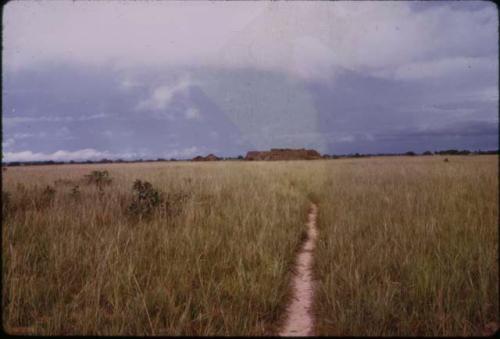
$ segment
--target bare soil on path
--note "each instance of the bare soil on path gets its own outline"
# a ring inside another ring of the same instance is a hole
[[[295,272],[292,279],[292,299],[286,310],[286,318],[285,323],[278,336],[310,336],[314,335],[313,330],[314,321],[311,312],[311,308],[314,298],[314,284],[312,271],[313,255],[318,232],[316,226],[317,206],[313,203],[308,216],[307,229],[307,238],[298,254],[295,268]]]

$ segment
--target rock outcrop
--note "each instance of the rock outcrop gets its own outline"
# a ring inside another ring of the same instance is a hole
[[[192,159],[192,161],[216,161],[221,159],[213,154],[210,154],[205,157],[201,156],[197,156]]]
[[[245,160],[307,160],[320,159],[321,155],[315,150],[311,149],[272,149],[269,151],[249,151],[246,155]]]

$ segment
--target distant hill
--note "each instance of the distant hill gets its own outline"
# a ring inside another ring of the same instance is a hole
[[[246,156],[244,160],[307,160],[320,159],[321,155],[315,150],[311,149],[272,149],[269,151],[249,151]]]

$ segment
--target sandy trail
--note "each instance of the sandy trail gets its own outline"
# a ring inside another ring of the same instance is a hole
[[[291,303],[287,306],[286,314],[287,314],[285,323],[278,336],[313,336],[313,317],[310,310],[312,305],[314,294],[313,278],[312,273],[313,253],[315,246],[318,232],[316,226],[317,206],[312,203],[307,224],[307,238],[298,254],[295,268],[296,270],[292,280],[293,295]]]

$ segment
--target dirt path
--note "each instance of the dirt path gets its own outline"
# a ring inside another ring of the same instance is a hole
[[[315,246],[318,232],[316,226],[317,206],[312,203],[307,224],[308,228],[306,240],[298,254],[295,268],[296,270],[292,279],[293,296],[291,302],[286,309],[287,314],[285,323],[278,336],[313,336],[313,318],[310,309],[312,305],[314,293],[313,278],[312,273],[313,253]]]

